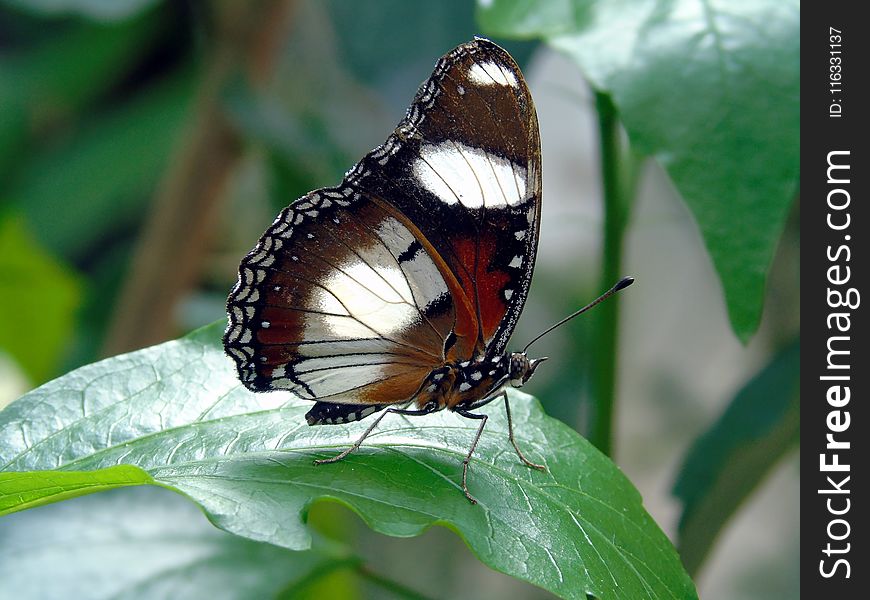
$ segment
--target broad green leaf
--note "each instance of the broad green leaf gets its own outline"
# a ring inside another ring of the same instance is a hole
[[[0,519],[0,597],[38,599],[74,598],[79,600],[177,598],[240,599],[275,598],[286,589],[329,575],[335,568],[359,563],[359,559],[348,555],[339,549],[318,544],[317,550],[296,552],[226,534],[211,527],[192,504],[165,490],[143,488],[106,493],[10,516]]]
[[[157,4],[161,0],[2,0],[7,4],[31,11],[36,14],[47,16],[61,16],[71,14],[105,22],[120,21],[130,18],[142,12],[153,5]]]
[[[542,37],[575,60],[595,88],[610,93],[636,151],[656,157],[669,174],[694,214],[723,285],[732,326],[739,337],[745,341],[757,328],[762,308],[765,277],[797,187],[799,140],[799,3],[795,0],[736,1],[580,0],[535,1],[497,0],[479,3],[479,20],[487,33],[512,37]]]
[[[723,414],[693,445],[688,453],[674,488],[674,494],[684,502],[679,527],[679,541],[680,553],[688,570],[693,573],[697,571],[713,544],[717,535],[746,498],[750,495],[779,460],[799,444],[799,389],[800,355],[799,343],[795,342],[776,355],[769,364],[739,391]]]
[[[80,281],[71,271],[61,265],[32,239],[21,218],[3,212],[0,216],[0,349],[12,356],[33,381],[41,382],[52,374],[71,334],[76,310],[80,299]]]
[[[616,466],[567,426],[544,415],[538,403],[526,394],[512,393],[518,442],[532,459],[548,465],[546,474],[521,465],[508,443],[503,409],[498,405],[489,407],[491,417],[471,465],[469,486],[480,502],[475,507],[464,498],[460,486],[461,463],[478,425],[449,412],[418,419],[389,415],[361,450],[339,463],[314,467],[312,459],[330,457],[356,439],[369,423],[308,427],[302,417],[311,405],[286,393],[252,394],[242,387],[220,344],[221,322],[181,339],[86,366],[29,393],[0,412],[0,470],[32,479],[41,471],[91,471],[121,464],[135,465],[149,474],[157,484],[178,490],[200,504],[214,524],[238,535],[295,549],[309,548],[312,539],[303,522],[312,501],[326,498],[349,506],[375,531],[394,536],[414,536],[436,523],[454,529],[485,564],[569,598],[584,598],[587,592],[601,598],[695,598],[695,591],[669,541],[642,507],[640,496]]]

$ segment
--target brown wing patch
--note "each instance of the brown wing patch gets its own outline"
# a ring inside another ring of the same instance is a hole
[[[236,361],[242,381],[252,390],[289,389],[309,399],[329,398],[336,403],[368,403],[359,396],[384,378],[377,403],[393,403],[408,400],[409,381],[423,379],[430,370],[442,364],[444,344],[456,320],[449,287],[427,251],[414,252],[416,238],[390,206],[386,209],[361,193],[320,190],[286,208],[240,265],[240,280],[227,302],[230,321],[224,340],[227,351]]]
[[[427,368],[409,369],[399,369],[391,366],[383,370],[381,379],[377,382],[360,389],[357,396],[363,404],[391,404],[415,399],[422,385],[431,370]]]

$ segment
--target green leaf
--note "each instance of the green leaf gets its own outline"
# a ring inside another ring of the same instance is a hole
[[[497,0],[480,4],[479,21],[489,34],[518,37],[540,36],[575,60],[594,87],[612,95],[635,150],[654,157],[664,166],[694,214],[723,285],[732,326],[739,337],[745,341],[758,327],[763,301],[765,277],[797,188],[799,168],[799,5],[797,1],[727,2],[723,0],[657,2],[630,0],[561,0],[556,2]]]
[[[32,239],[21,218],[3,212],[0,216],[0,316],[0,349],[13,357],[33,381],[43,381],[52,374],[72,332],[75,314],[80,298],[80,284],[77,277],[61,265]]]
[[[799,444],[799,388],[800,354],[799,342],[795,342],[778,353],[769,364],[739,391],[723,414],[693,445],[686,458],[673,492],[684,502],[679,527],[679,549],[685,565],[691,574],[697,571],[713,544],[717,535],[741,504],[757,487],[776,463]]]
[[[157,483],[178,490],[200,504],[214,524],[238,535],[295,549],[309,548],[312,539],[303,522],[310,504],[319,498],[337,501],[353,509],[375,531],[394,536],[414,536],[436,523],[454,529],[485,564],[568,598],[584,598],[587,592],[601,598],[696,598],[694,589],[669,541],[642,507],[640,496],[616,466],[567,426],[544,415],[537,401],[520,393],[512,393],[518,442],[532,460],[548,464],[547,474],[523,466],[509,446],[503,409],[490,404],[491,417],[471,465],[469,486],[480,502],[473,507],[459,488],[461,463],[478,425],[448,411],[417,420],[391,414],[360,450],[339,463],[314,467],[312,459],[330,457],[356,439],[368,423],[308,428],[302,415],[312,406],[287,393],[252,394],[238,382],[233,365],[222,352],[219,322],[182,339],[86,366],[29,393],[0,412],[0,471],[89,471],[121,464],[138,465]]]
[[[296,552],[226,534],[210,526],[190,503],[164,490],[142,488],[101,494],[0,519],[0,598],[71,598],[92,600],[105,599],[197,598],[224,599],[275,598],[285,589],[325,576],[338,567],[358,564],[359,560],[336,548],[319,545],[316,550]]]
[[[88,472],[62,471],[0,472],[0,516],[30,508],[101,491],[123,487],[143,485],[154,483],[153,479],[140,469],[126,464]]]

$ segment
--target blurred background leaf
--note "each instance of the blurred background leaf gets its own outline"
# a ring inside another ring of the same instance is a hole
[[[710,550],[717,535],[740,506],[785,454],[795,449],[799,442],[799,395],[800,343],[794,341],[775,355],[769,364],[740,390],[722,415],[689,449],[673,491],[684,503],[679,525],[679,548],[685,565],[691,573],[696,573]]]
[[[152,5],[156,4],[160,0],[2,0],[6,4],[47,16],[77,15],[99,21],[121,21],[136,15]]]
[[[480,21],[487,33],[512,37],[541,37],[576,61],[593,87],[611,95],[636,152],[655,157],[668,173],[694,214],[722,282],[731,321],[737,335],[745,342],[756,331],[761,317],[767,271],[797,189],[799,137],[799,5],[797,1],[715,2],[556,1],[497,0],[480,4]]]
[[[54,24],[46,30],[39,27],[39,22],[26,20],[20,22],[3,20],[8,37],[25,39],[19,48],[7,49],[4,53],[4,68],[0,73],[0,94],[4,98],[5,116],[0,122],[0,175],[14,175],[15,168],[26,163],[31,153],[50,138],[63,136],[63,129],[70,126],[95,103],[103,99],[134,70],[153,47],[160,33],[159,22],[152,16],[114,25],[102,25],[85,22]]]
[[[11,355],[33,381],[43,381],[56,371],[62,353],[75,325],[74,315],[80,300],[80,280],[38,245],[26,227],[23,219],[0,211],[0,316],[0,350]],[[28,339],[28,344],[20,344],[21,339]]]
[[[148,195],[154,191],[155,178],[164,167],[189,103],[191,88],[190,73],[186,72],[155,86],[121,107],[80,126],[76,136],[32,161],[18,173],[17,182],[7,192],[31,223],[39,223],[43,241],[53,251],[80,263],[88,261],[102,246],[107,231],[128,229],[142,218],[148,206]]]

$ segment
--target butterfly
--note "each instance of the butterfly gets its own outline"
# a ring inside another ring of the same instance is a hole
[[[529,359],[526,352],[504,352],[527,298],[535,263],[541,212],[541,159],[539,129],[533,101],[519,67],[507,52],[489,40],[476,38],[441,57],[430,77],[421,85],[404,118],[386,140],[350,169],[339,186],[312,191],[284,208],[240,265],[238,281],[227,298],[228,325],[222,340],[243,384],[252,391],[288,390],[315,404],[305,416],[309,425],[343,424],[382,412],[352,447],[332,458],[315,461],[318,465],[338,461],[357,448],[387,414],[424,415],[445,409],[481,422],[463,464],[462,489],[472,504],[476,501],[467,488],[468,465],[488,418],[476,409],[502,397],[508,418],[509,438],[522,463],[537,469],[546,468],[527,459],[516,444],[506,387],[522,387],[545,358]]]

